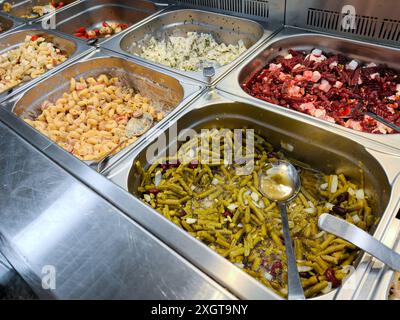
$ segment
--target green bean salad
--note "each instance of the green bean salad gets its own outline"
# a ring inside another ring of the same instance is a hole
[[[145,169],[138,161],[134,164],[141,177],[138,191],[143,201],[179,227],[183,229],[259,281],[283,297],[287,297],[287,266],[280,214],[277,205],[261,195],[258,189],[260,170],[278,159],[287,159],[282,151],[276,151],[270,143],[258,134],[254,134],[254,170],[249,175],[236,175],[236,169],[240,164],[228,164],[222,161],[215,163],[203,163],[195,156],[191,162],[178,162],[176,156],[160,159]],[[313,170],[308,170],[305,165],[293,160],[289,160],[298,169],[302,185],[300,194],[289,204],[287,209],[290,229],[302,285],[308,298],[327,293],[340,285],[349,272],[359,250],[350,243],[318,229],[317,222],[321,213],[329,213],[342,218],[367,231],[376,221],[364,191],[363,173],[360,169],[360,182],[356,183],[342,174],[327,175]],[[233,145],[230,139],[220,139],[220,158],[223,159],[224,150],[228,144]],[[208,132],[206,137],[211,145],[213,139],[221,130],[213,129]],[[178,153],[189,148],[193,139],[180,146]],[[227,135],[232,139],[233,134]]]

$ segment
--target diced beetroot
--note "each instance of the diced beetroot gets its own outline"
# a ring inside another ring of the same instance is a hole
[[[232,217],[232,213],[228,210],[225,210],[224,215],[226,217]]]
[[[188,164],[188,168],[192,169],[196,169],[197,168],[199,164],[197,160],[194,160]]]
[[[271,275],[275,277],[281,273],[283,268],[282,262],[280,261],[275,261],[272,265],[270,271]]]
[[[155,195],[159,193],[161,191],[157,188],[152,188],[148,190],[148,192],[154,194]]]
[[[325,273],[325,274],[327,281],[331,282],[332,283],[332,287],[335,288],[339,287],[341,285],[341,281],[338,279],[336,277],[333,270],[334,269],[328,268]]]

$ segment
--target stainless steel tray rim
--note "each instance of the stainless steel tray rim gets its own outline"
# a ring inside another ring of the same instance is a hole
[[[146,142],[152,135],[160,130],[165,124],[170,123],[174,115],[182,111],[191,101],[193,99],[203,91],[203,86],[199,83],[168,73],[164,70],[159,70],[155,69],[154,71],[170,77],[176,80],[183,90],[183,95],[182,99],[162,120],[157,123],[133,143],[122,149],[112,156],[107,164],[103,169],[104,170],[127,153]],[[134,64],[138,63],[130,59],[126,59],[119,54],[102,49],[98,49],[89,53],[80,59],[72,62],[48,77],[42,79],[34,83],[36,85],[47,80],[52,76],[60,73],[79,64],[105,58],[118,58]],[[55,145],[66,153],[69,153],[63,149],[50,139],[32,127],[14,114],[14,111],[19,102],[24,96],[26,94],[36,88],[27,88],[24,91],[17,94],[11,99],[5,101],[4,107],[14,116],[17,123],[34,132],[48,141],[50,145]],[[85,164],[96,167],[99,161],[97,160],[90,161],[82,160]],[[140,66],[149,69],[147,65],[143,64],[137,64]],[[162,85],[161,81],[159,84]]]

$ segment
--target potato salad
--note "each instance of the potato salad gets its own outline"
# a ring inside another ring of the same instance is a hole
[[[138,54],[142,58],[165,65],[169,67],[185,71],[197,71],[203,66],[213,65],[216,67],[226,65],[234,60],[247,49],[241,39],[236,45],[232,44],[218,43],[211,34],[192,32],[187,32],[186,36],[170,36],[159,40],[151,36],[146,37],[142,43],[138,44],[139,53],[135,50],[134,54]]]

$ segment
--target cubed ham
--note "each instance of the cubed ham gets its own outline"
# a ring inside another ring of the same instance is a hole
[[[346,65],[346,69],[351,70],[355,70],[358,66],[358,62],[354,60],[351,61],[351,62]]]
[[[301,88],[298,86],[290,86],[288,92],[289,96],[301,96],[300,92]]]
[[[363,129],[361,125],[360,121],[357,121],[350,119],[345,122],[345,127],[350,128],[357,131],[363,131]]]
[[[303,78],[306,80],[311,81],[311,80],[313,76],[313,72],[309,70],[305,71],[303,73]]]
[[[314,71],[312,74],[311,81],[316,83],[317,82],[321,79],[321,75],[318,71]]]
[[[333,61],[333,62],[329,64],[329,68],[331,69],[335,68],[338,64],[338,62],[337,61]]]
[[[315,108],[313,102],[307,102],[309,103],[304,103],[299,105],[300,110],[304,112],[309,112],[307,113],[311,114],[315,112]]]
[[[336,81],[334,85],[335,88],[341,88],[343,85],[343,83],[339,81]]]
[[[326,93],[331,89],[331,86],[327,80],[323,79],[321,82],[321,83],[318,88]]]
[[[293,58],[292,54],[288,54],[283,58],[286,59],[292,59]]]
[[[271,71],[275,71],[281,68],[282,66],[283,65],[279,64],[270,63],[269,66],[269,70]]]

